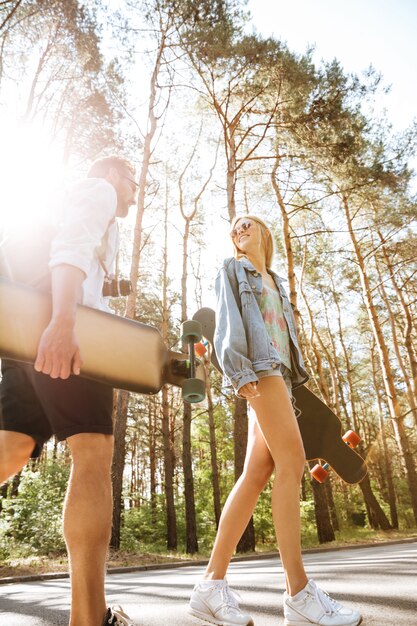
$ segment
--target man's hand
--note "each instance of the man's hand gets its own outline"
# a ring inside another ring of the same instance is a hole
[[[52,318],[43,333],[39,343],[37,356],[34,366],[36,371],[44,373],[55,379],[59,378],[66,379],[72,374],[78,375],[82,364],[82,360],[78,343],[74,333],[76,317],[76,307],[80,297],[82,283],[86,277],[83,271],[72,265],[60,265],[52,269]]]
[[[258,390],[257,389],[257,385],[255,382],[251,382],[242,386],[238,391],[239,395],[244,398],[247,399],[254,398],[260,396],[260,394]]]
[[[82,362],[79,346],[74,333],[73,326],[57,321],[51,320],[48,326],[43,333],[39,343],[37,357],[34,366],[36,371],[49,375],[53,378],[67,379],[72,374],[79,375]]]

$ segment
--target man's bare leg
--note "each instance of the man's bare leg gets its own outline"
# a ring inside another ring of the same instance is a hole
[[[104,587],[106,559],[111,530],[112,510],[111,467],[113,448],[113,436],[109,435],[83,433],[68,438],[68,443],[71,451],[73,463],[64,508],[64,534],[69,555],[72,597],[70,626],[102,626],[106,610]]]
[[[5,482],[21,470],[28,462],[36,444],[33,438],[27,435],[18,432],[10,431],[0,430],[0,484]]]

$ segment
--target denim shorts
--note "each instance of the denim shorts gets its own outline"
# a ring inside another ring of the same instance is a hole
[[[292,397],[292,390],[291,371],[285,365],[281,364],[275,369],[262,370],[255,373],[259,379],[269,377],[279,376],[283,378],[288,390],[290,397]]]
[[[296,405],[294,395],[293,397],[292,389],[291,370],[282,364],[275,369],[263,370],[256,372],[258,379],[269,377],[274,377],[279,376],[283,378],[285,383],[293,406],[294,412],[297,418],[298,418],[301,412]]]

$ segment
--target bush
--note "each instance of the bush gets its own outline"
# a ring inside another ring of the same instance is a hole
[[[3,500],[2,522],[0,526],[0,552],[4,559],[13,554],[23,556],[34,553],[41,555],[54,553],[58,554],[65,551],[65,545],[62,533],[62,509],[69,473],[69,466],[52,462],[43,465],[40,469],[31,470],[27,468],[22,472],[18,495]]]
[[[156,506],[155,515],[153,516],[150,502],[144,501],[139,508],[130,509],[123,511],[123,518],[121,530],[121,549],[128,551],[137,551],[145,548],[157,552],[162,550],[166,550],[166,532],[164,502],[163,496],[156,497]]]

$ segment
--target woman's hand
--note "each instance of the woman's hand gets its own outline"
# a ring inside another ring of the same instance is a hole
[[[239,395],[245,399],[255,398],[256,397],[260,396],[260,394],[258,390],[257,389],[257,383],[253,382],[249,382],[241,387],[238,391]]]

